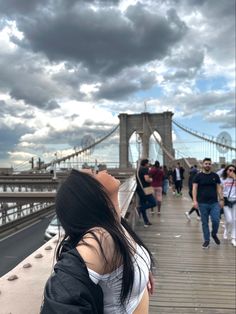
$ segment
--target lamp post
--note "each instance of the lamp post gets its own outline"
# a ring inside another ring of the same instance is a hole
[[[57,155],[57,151],[54,155],[55,155],[55,158],[53,162],[53,178],[51,179],[56,180],[57,179],[56,170]]]

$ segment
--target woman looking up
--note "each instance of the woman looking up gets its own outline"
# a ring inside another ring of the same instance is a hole
[[[57,193],[56,202],[56,213],[65,231],[65,236],[60,245],[57,252],[57,262],[54,268],[54,273],[49,279],[46,285],[41,313],[100,313],[110,314],[114,313],[143,314],[148,313],[149,301],[149,296],[153,291],[153,280],[150,272],[153,265],[151,254],[143,243],[121,216],[118,200],[118,193],[120,182],[105,171],[100,172],[95,175],[72,170],[71,174],[62,184]]]

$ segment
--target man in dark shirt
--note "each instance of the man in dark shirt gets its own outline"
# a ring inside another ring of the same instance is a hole
[[[209,216],[211,217],[212,225],[212,230],[211,235],[214,240],[216,244],[220,245],[220,241],[217,236],[220,220],[220,205],[218,202],[218,196],[221,203],[223,200],[222,189],[221,189],[219,176],[215,173],[211,171],[211,159],[206,157],[203,161],[203,167],[202,171],[195,176],[193,180],[193,188],[192,192],[193,196],[193,207],[199,208],[201,215],[202,227],[204,239],[204,242],[202,246],[203,249],[208,249],[210,241],[209,220]]]
[[[151,224],[147,216],[146,211],[148,208],[152,208],[156,206],[156,202],[154,197],[153,194],[145,195],[143,188],[148,187],[149,187],[152,180],[148,174],[149,168],[149,160],[144,158],[141,162],[136,178],[137,184],[137,193],[139,197],[140,201],[140,207],[139,209],[144,221],[144,227],[148,227]]]

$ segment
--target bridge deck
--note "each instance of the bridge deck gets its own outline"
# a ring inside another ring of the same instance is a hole
[[[196,220],[196,214],[193,212],[191,222],[187,221],[184,215],[191,205],[190,199],[184,195],[180,198],[173,196],[169,191],[169,195],[163,199],[163,206],[161,216],[154,215],[151,218],[153,225],[148,228],[143,227],[142,221],[137,222],[136,231],[147,244],[157,260],[157,273],[155,276],[156,285],[155,294],[151,297],[150,310],[150,314],[180,313],[183,314],[200,313],[215,314],[219,313],[230,314],[235,314],[236,297],[235,280],[235,266],[236,262],[235,249],[231,244],[229,240],[223,240],[218,248],[212,239],[210,248],[206,251],[201,248],[202,241],[201,228],[201,222]],[[222,222],[219,231],[220,240],[222,238]]]

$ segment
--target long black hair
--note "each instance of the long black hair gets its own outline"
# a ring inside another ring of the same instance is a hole
[[[150,255],[152,266],[153,260],[150,252],[136,234],[128,225],[124,219],[121,220],[121,225],[118,221],[119,217],[103,185],[91,175],[77,170],[72,170],[70,174],[67,178],[61,185],[57,193],[56,200],[56,213],[61,224],[65,231],[65,236],[58,247],[57,254],[57,259],[59,258],[64,246],[70,245],[74,249],[87,233],[92,233],[99,245],[106,262],[106,258],[99,240],[91,230],[92,228],[99,227],[104,229],[110,234],[113,239],[115,247],[113,261],[114,269],[120,266],[120,262],[122,259],[123,269],[122,285],[120,299],[122,305],[129,296],[132,290],[134,279],[134,269],[132,257],[133,255],[133,249],[130,244],[125,235],[122,225],[136,242],[146,248]]]

